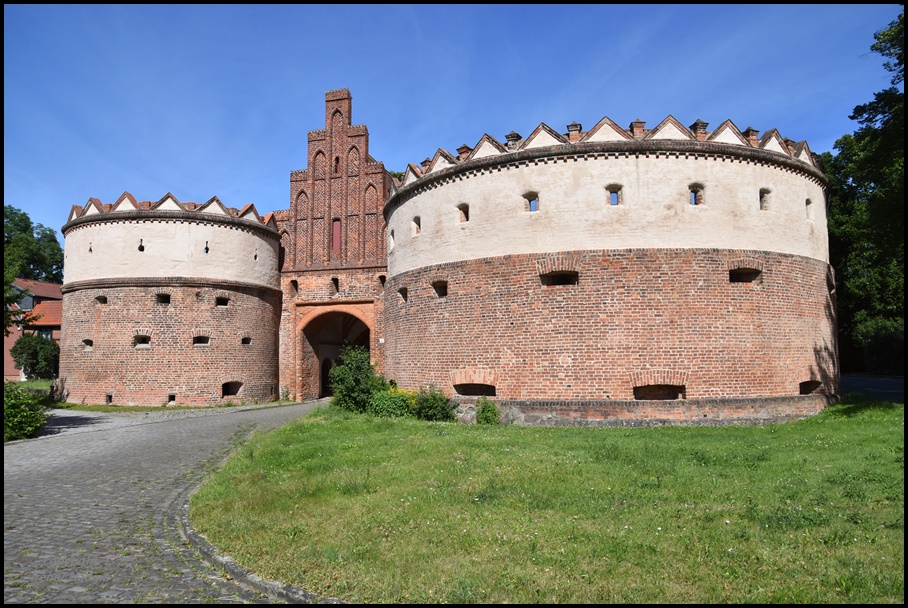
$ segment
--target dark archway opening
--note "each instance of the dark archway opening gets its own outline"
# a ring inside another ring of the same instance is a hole
[[[222,397],[233,396],[237,396],[243,384],[242,382],[234,381],[222,384]]]
[[[303,394],[302,398],[326,397],[331,395],[329,373],[340,355],[342,348],[347,345],[362,346],[369,350],[370,344],[370,331],[368,326],[357,318],[349,314],[340,312],[328,312],[312,320],[303,331],[303,351],[300,358]]]
[[[799,383],[799,394],[804,395],[813,394],[822,392],[822,383],[819,381],[806,381]]]

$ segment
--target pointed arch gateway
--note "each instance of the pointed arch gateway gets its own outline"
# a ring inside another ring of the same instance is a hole
[[[373,335],[372,320],[354,306],[336,306],[313,314],[305,315],[298,325],[300,347],[298,365],[300,383],[298,399],[312,399],[330,396],[329,375],[330,370],[335,364],[345,346],[361,346],[371,350],[371,340]]]

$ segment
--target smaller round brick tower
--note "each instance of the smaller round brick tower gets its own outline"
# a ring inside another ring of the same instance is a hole
[[[278,330],[281,297],[278,271],[279,237],[272,215],[261,217],[251,204],[240,210],[226,207],[214,197],[205,204],[181,203],[169,194],[157,202],[138,202],[127,192],[115,203],[107,206],[92,198],[85,207],[74,206],[62,231],[66,240],[60,372],[60,384],[65,400],[78,403],[132,405],[213,405],[229,402],[269,401],[278,398]]]

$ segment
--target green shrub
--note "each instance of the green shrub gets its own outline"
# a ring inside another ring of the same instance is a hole
[[[403,417],[412,416],[415,403],[415,395],[404,390],[397,389],[392,387],[387,390],[374,392],[371,397],[367,412],[375,416],[386,417]]]
[[[10,354],[14,360],[16,365],[26,376],[30,380],[38,378],[47,379],[55,377],[59,366],[59,346],[53,339],[31,334],[22,334],[10,350]]]
[[[27,438],[32,436],[45,425],[49,417],[45,408],[41,403],[39,397],[21,388],[10,382],[4,382],[4,401],[3,405],[4,421],[4,441]]]
[[[477,399],[476,406],[476,423],[479,424],[498,425],[500,422],[500,412],[495,403],[484,396],[482,396]]]
[[[431,386],[427,388],[420,389],[416,396],[416,402],[414,408],[414,413],[417,418],[428,421],[452,421],[456,419],[455,412],[456,405],[451,401],[436,386]]]
[[[371,363],[368,349],[360,346],[345,346],[342,350],[336,365],[329,370],[329,384],[333,393],[332,404],[342,409],[357,412],[365,412],[369,405],[373,392],[384,390],[387,386],[383,379],[377,375]]]

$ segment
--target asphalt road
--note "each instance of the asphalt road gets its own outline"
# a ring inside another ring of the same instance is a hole
[[[904,377],[889,377],[854,375],[842,375],[841,380],[841,388],[843,392],[854,391],[876,399],[904,404]]]

